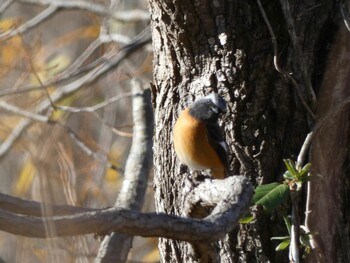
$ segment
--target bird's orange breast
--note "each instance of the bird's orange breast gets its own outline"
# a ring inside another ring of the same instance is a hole
[[[191,168],[197,170],[211,169],[213,177],[223,179],[225,176],[225,168],[214,148],[210,144],[208,138],[206,125],[190,115],[189,110],[185,109],[180,115],[174,127],[174,134],[173,132],[175,150],[180,160],[185,164]]]

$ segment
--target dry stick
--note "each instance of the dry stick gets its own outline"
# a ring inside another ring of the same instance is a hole
[[[16,28],[12,30],[4,32],[5,33],[0,34],[0,40],[5,40],[10,38],[18,34],[22,34],[28,31],[34,27],[45,21],[48,18],[54,13],[58,10],[58,7],[53,5],[49,5],[45,10],[41,12],[37,15],[23,24]]]
[[[267,25],[268,30],[271,37],[272,42],[274,50],[274,65],[276,70],[286,79],[290,81],[297,92],[298,95],[303,105],[313,119],[315,119],[315,115],[308,105],[300,89],[298,84],[295,79],[282,69],[280,67],[278,61],[278,48],[276,38],[273,30],[268,19],[264,9],[260,1],[261,0],[257,0],[257,3],[266,25]]]
[[[204,196],[211,196],[210,203],[215,203],[217,204],[210,215],[204,219],[185,218],[171,215],[151,213],[142,213],[126,209],[118,208],[113,208],[65,216],[58,216],[43,218],[19,215],[0,208],[0,230],[19,235],[31,237],[45,238],[47,233],[45,232],[44,221],[50,220],[55,226],[57,231],[53,234],[58,237],[80,235],[94,233],[107,233],[111,231],[134,235],[149,237],[162,237],[188,241],[202,241],[211,242],[219,239],[229,232],[238,224],[238,220],[248,207],[253,193],[253,188],[248,179],[243,176],[234,176],[221,180],[213,180],[209,183],[202,183],[197,187]]]
[[[64,85],[51,94],[51,98],[53,102],[55,102],[75,92],[81,88],[85,85],[91,83],[103,75],[119,65],[121,61],[129,55],[147,43],[151,41],[150,31],[148,27],[131,41],[130,43],[122,48],[118,54],[109,61],[101,65],[97,66],[84,75],[78,79],[68,84]],[[5,155],[20,136],[24,130],[32,124],[32,120],[28,119],[25,119],[18,124],[13,130],[12,132],[0,146],[0,159],[4,157]],[[46,100],[44,100],[33,110],[37,113],[41,113],[48,109],[52,105]]]
[[[104,16],[109,14],[109,8],[99,4],[94,3],[90,1],[80,0],[73,0],[69,1],[63,0],[18,0],[23,3],[28,3],[42,5],[54,5],[59,8],[70,9],[77,9],[92,12],[98,15],[102,15]],[[113,15],[113,19],[120,22],[146,22],[150,20],[149,12],[139,9],[135,10],[129,10],[121,12],[115,12]]]
[[[131,210],[140,211],[142,207],[147,187],[148,176],[152,165],[152,145],[153,123],[153,118],[150,94],[149,90],[143,90],[142,83],[138,80],[134,79],[131,84],[133,95],[133,112],[134,132],[132,146],[126,164],[123,183],[114,207],[119,207],[126,208]],[[100,247],[96,262],[125,262],[131,248],[133,236],[117,233],[113,233],[105,237]]]

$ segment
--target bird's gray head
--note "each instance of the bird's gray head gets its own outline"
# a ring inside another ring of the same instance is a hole
[[[226,103],[224,99],[216,93],[212,93],[204,97],[200,98],[194,102],[189,106],[190,114],[200,120],[206,122],[210,123],[211,122],[216,122],[218,119],[219,115],[226,112]]]

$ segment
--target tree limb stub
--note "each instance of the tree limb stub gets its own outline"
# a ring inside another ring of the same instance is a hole
[[[235,176],[222,180],[213,180],[199,184],[189,195],[186,202],[186,207],[190,206],[190,201],[212,202],[213,199],[218,201],[216,206],[208,217],[201,219],[186,218],[172,215],[151,213],[142,213],[135,211],[119,208],[110,208],[97,211],[91,211],[65,216],[56,216],[43,218],[20,215],[0,208],[0,230],[19,235],[40,238],[48,237],[45,230],[45,221],[50,220],[56,227],[56,237],[98,233],[117,232],[147,237],[162,237],[187,241],[213,241],[217,240],[233,229],[237,224],[240,217],[249,205],[251,197],[253,193],[253,188],[248,179],[242,176]]]

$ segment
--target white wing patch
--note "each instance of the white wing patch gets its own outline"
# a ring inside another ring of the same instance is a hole
[[[228,146],[226,142],[224,141],[219,141],[218,143],[220,144],[225,151],[227,154],[228,152]]]

